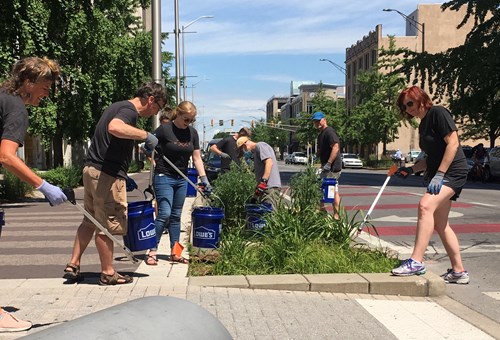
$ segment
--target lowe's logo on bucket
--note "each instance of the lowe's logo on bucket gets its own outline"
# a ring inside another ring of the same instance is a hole
[[[213,230],[208,229],[204,227],[199,227],[195,229],[195,232],[194,237],[200,239],[211,240],[215,240],[216,234]]]
[[[156,238],[156,232],[154,223],[151,223],[146,226],[146,227],[139,229],[137,233],[139,241],[140,240],[144,240],[152,238]]]

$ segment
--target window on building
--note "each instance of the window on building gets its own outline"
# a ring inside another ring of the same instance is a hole
[[[373,49],[371,53],[372,53],[371,65],[375,64],[377,60],[377,50],[375,49]]]

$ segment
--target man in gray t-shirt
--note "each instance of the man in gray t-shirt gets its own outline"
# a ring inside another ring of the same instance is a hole
[[[261,200],[272,204],[276,203],[280,196],[281,180],[275,153],[271,146],[264,142],[253,142],[247,137],[240,137],[237,141],[237,147],[242,149],[244,151],[252,151],[254,158],[254,169],[256,180],[258,184],[255,192],[255,196],[261,197]]]

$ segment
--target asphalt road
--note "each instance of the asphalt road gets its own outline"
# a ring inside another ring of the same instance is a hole
[[[56,207],[50,207],[46,202],[35,200],[16,204],[2,204],[6,222],[0,240],[0,279],[9,278],[56,278],[62,276],[65,264],[69,261],[76,231],[82,217],[81,213],[69,203]],[[467,183],[460,198],[452,207],[450,223],[458,235],[461,245],[464,263],[471,276],[471,283],[467,285],[448,285],[449,296],[500,323],[500,290],[497,279],[500,272],[498,264],[500,259],[500,224],[498,220],[498,210],[500,206],[500,183]],[[401,252],[402,257],[410,255],[413,246],[418,202],[424,191],[421,177],[412,176],[406,180],[392,177],[371,216],[373,223],[380,235],[381,245],[387,245]],[[387,176],[386,171],[359,169],[345,169],[340,180],[340,190],[343,205],[348,209],[354,211],[360,209],[366,213]],[[429,269],[436,273],[444,273],[449,266],[449,261],[438,237],[434,236],[428,248],[426,262]],[[88,276],[99,275],[99,260],[93,241],[83,257],[82,268],[83,274]],[[284,185],[288,184],[291,176],[305,167],[300,165],[286,165],[280,161],[280,170]],[[137,266],[125,260],[118,247],[115,247],[116,267],[119,271],[133,272]],[[149,173],[133,174],[142,190],[147,187]],[[129,201],[144,200],[141,192],[135,191],[129,195]],[[377,238],[364,235],[373,242],[379,242]],[[77,198],[81,198],[81,189],[76,190]]]

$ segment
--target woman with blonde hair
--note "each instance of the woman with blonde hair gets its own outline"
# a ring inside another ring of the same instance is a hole
[[[182,101],[172,112],[171,121],[159,127],[155,132],[159,141],[157,149],[161,151],[155,156],[154,186],[158,209],[158,214],[155,221],[156,228],[157,244],[159,243],[165,227],[169,229],[170,245],[171,250],[170,261],[187,264],[189,260],[175,254],[174,247],[180,238],[180,223],[182,210],[186,196],[188,181],[162,157],[165,157],[173,163],[177,169],[187,176],[188,164],[191,157],[194,165],[206,190],[210,190],[210,184],[207,178],[201,157],[198,132],[191,124],[195,122],[197,111],[195,105],[188,101]],[[157,265],[157,247],[150,250],[145,260],[147,265]]]

